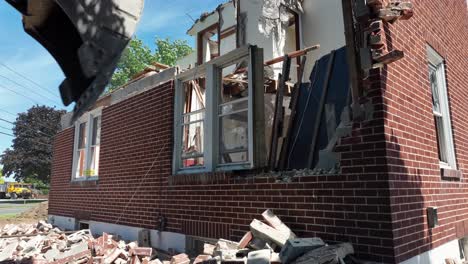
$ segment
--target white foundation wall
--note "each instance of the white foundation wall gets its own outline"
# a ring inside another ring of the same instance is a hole
[[[306,69],[304,75],[304,79],[308,80],[316,60],[332,51],[343,47],[346,43],[344,29],[344,21],[341,0],[308,0],[303,2],[304,13],[300,15],[301,23],[301,44],[302,48],[318,44],[320,45],[320,49],[310,52],[307,57]]]
[[[92,234],[96,237],[101,236],[103,232],[118,235],[125,241],[138,241],[138,234],[143,228],[132,227],[128,226],[94,221],[86,221],[89,225]],[[186,252],[186,236],[182,234],[170,232],[161,232],[157,230],[150,230],[150,235],[151,247],[167,251],[171,248],[176,250],[179,252]],[[50,223],[64,230],[75,230],[77,222],[75,218],[51,215],[49,215],[48,219]]]
[[[436,248],[426,252],[400,263],[401,264],[446,264],[445,259],[450,258],[458,260],[460,259],[460,252],[458,240],[454,240],[450,242],[442,245]]]
[[[55,226],[58,226],[60,229],[65,230],[75,230],[76,228],[76,222],[75,218],[60,216],[52,215],[48,215],[48,222]]]

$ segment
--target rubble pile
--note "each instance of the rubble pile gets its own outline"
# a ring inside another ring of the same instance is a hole
[[[20,263],[43,264],[47,263],[62,264],[69,263],[78,264],[82,263],[125,264],[224,264],[230,263],[263,264],[277,263],[290,264],[332,264],[355,263],[353,246],[348,243],[333,245],[328,245],[319,238],[299,238],[270,210],[266,210],[262,215],[263,221],[255,219],[250,223],[250,229],[239,242],[232,241],[220,238],[215,244],[204,243],[203,254],[191,257],[184,253],[166,256],[166,260],[160,260],[154,250],[148,247],[139,247],[136,242],[127,243],[115,236],[104,233],[100,238],[95,238],[91,235],[90,230],[82,230],[72,233],[62,231],[43,221],[33,225],[6,225],[0,232],[0,264],[7,263]]]
[[[156,258],[152,248],[138,247],[137,243],[133,242],[126,244],[125,242],[105,233],[100,238],[94,239],[89,230],[81,230],[68,235],[64,232],[41,220],[38,224],[29,225],[27,224],[16,225],[10,224],[0,230],[0,263],[23,263],[40,264],[51,263],[58,264],[73,263],[77,264],[82,263],[104,263],[108,264],[113,263],[120,264],[129,263],[136,264],[140,263],[155,264],[162,263]]]
[[[299,238],[270,210],[266,210],[262,215],[263,221],[255,219],[250,223],[250,229],[239,242],[236,242],[223,239],[219,239],[215,245],[209,244],[204,244],[204,252],[195,259],[194,264],[240,263],[255,264],[283,263],[304,264],[330,264],[353,263],[356,259],[351,256],[354,252],[353,246],[349,243],[345,243],[334,245],[328,245],[321,239],[316,237],[312,238]],[[189,264],[190,260],[187,255],[182,254],[173,258],[170,264]],[[349,255],[348,263],[344,260]]]

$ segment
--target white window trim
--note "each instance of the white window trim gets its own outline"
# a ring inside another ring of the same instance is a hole
[[[250,169],[264,165],[265,161],[264,154],[266,153],[264,139],[263,78],[263,51],[257,47],[251,46],[245,46],[214,59],[195,68],[180,74],[175,78],[174,142],[173,161],[173,174],[182,174],[203,173],[217,171],[229,171]],[[221,75],[220,71],[224,68],[246,59],[247,58],[249,62],[248,68],[256,70],[249,70],[248,123],[248,154],[249,158],[247,162],[228,164],[219,164],[219,141],[218,92],[220,92],[219,79]],[[183,83],[192,80],[194,80],[202,76],[206,76],[206,84],[205,117],[203,125],[204,133],[204,166],[193,168],[182,168],[182,160],[181,155],[183,131],[181,125],[183,113],[184,98],[183,93]],[[254,96],[260,92],[262,96]]]
[[[80,124],[86,122],[87,122],[86,129],[86,143],[85,150],[86,152],[84,161],[86,169],[90,167],[91,161],[89,158],[91,154],[91,142],[93,127],[93,118],[100,116],[102,117],[102,106],[93,110],[82,115],[75,123],[75,130],[73,152],[73,163],[72,170],[71,181],[87,181],[96,180],[100,177],[98,175],[94,176],[88,176],[76,178],[76,174],[78,159],[77,151],[78,151],[79,132]]]
[[[440,101],[440,105],[444,129],[446,133],[445,138],[444,136],[445,141],[447,160],[447,162],[440,161],[440,167],[446,169],[450,169],[457,170],[456,157],[453,138],[452,126],[451,122],[449,101],[447,89],[444,60],[443,57],[438,54],[431,46],[427,46],[427,51],[428,61],[436,70],[439,92]],[[431,91],[431,97],[432,95],[432,89]]]

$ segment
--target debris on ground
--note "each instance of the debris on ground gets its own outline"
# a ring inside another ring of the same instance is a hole
[[[46,220],[48,216],[48,202],[38,203],[33,205],[25,211],[18,214],[5,217],[0,216],[0,229],[7,224],[17,224],[21,223],[26,224],[32,224],[36,223],[41,220]],[[19,206],[25,206],[24,204]]]
[[[245,234],[239,242],[231,241],[224,239],[219,239],[215,245],[209,244],[204,244],[204,252],[195,259],[194,263],[208,264],[227,263],[267,264],[271,263],[298,264],[327,264],[358,263],[355,258],[347,258],[355,253],[353,247],[350,243],[345,243],[333,245],[328,245],[319,238],[315,237],[311,238],[300,238],[270,210],[266,210],[262,215],[262,221],[254,218],[250,225],[250,231]],[[187,257],[174,257],[169,264],[190,263]]]
[[[65,232],[44,221],[40,221],[36,224],[9,224],[0,229],[0,263],[28,263],[41,264],[45,263],[64,264],[68,263],[139,264],[218,264],[226,263],[255,264],[285,263],[300,264],[330,264],[357,263],[352,255],[355,251],[350,243],[328,245],[318,237],[306,238],[300,238],[269,209],[262,214],[262,221],[254,219],[250,225],[250,231],[245,234],[239,242],[220,238],[215,244],[204,244],[203,252],[197,256],[188,256],[187,254],[178,252],[168,257],[163,255],[159,256],[157,251],[149,247],[139,247],[136,242],[127,243],[115,236],[106,233],[95,239],[89,230],[82,230],[75,232]]]
[[[103,263],[107,264],[114,263],[119,264],[130,263],[134,264],[136,263],[157,264],[161,263],[155,256],[152,248],[138,247],[137,242],[126,243],[116,237],[105,233],[100,237],[96,239],[91,235],[90,230],[81,230],[68,235],[63,231],[44,221],[40,221],[36,224],[21,224],[19,225],[9,224],[3,227],[0,231],[0,263],[30,263],[39,264],[52,263],[56,264],[75,263]]]

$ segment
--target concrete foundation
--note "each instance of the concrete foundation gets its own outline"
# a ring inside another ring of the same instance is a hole
[[[170,232],[161,232],[157,230],[150,230],[150,237],[151,247],[167,251],[170,249],[174,249],[179,252],[186,252],[186,236],[182,234]],[[138,234],[144,228],[131,227],[127,226],[94,221],[87,221],[92,234],[96,237],[100,236],[103,232],[119,235],[124,241],[138,241]],[[48,219],[51,224],[65,230],[75,230],[77,225],[77,221],[75,218],[52,215],[48,215]]]

